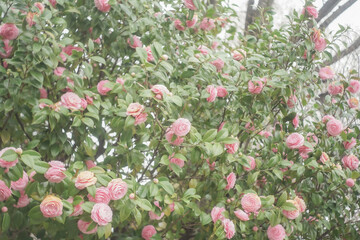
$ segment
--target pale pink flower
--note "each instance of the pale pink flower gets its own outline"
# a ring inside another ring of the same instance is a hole
[[[215,169],[216,162],[215,161],[211,163],[210,163],[209,159],[206,159],[206,161],[210,169],[210,171],[214,171]]]
[[[343,126],[341,122],[342,121],[340,121],[336,119],[331,119],[333,120],[329,120],[326,125],[326,128],[328,132],[331,136],[336,136],[340,135],[340,134],[343,130]]]
[[[245,125],[246,132],[249,133],[253,131],[255,131],[255,127],[253,123],[251,122],[247,122]]]
[[[359,100],[357,98],[353,97],[349,99],[347,100],[349,101],[347,101],[350,108],[357,108],[359,105]]]
[[[186,8],[187,8],[194,11],[198,9],[197,8],[194,3],[193,0],[183,0]]]
[[[125,81],[123,78],[118,78],[117,77],[116,82],[122,85],[124,85]]]
[[[309,157],[308,154],[309,153],[313,151],[314,150],[310,148],[304,145],[299,148],[299,153],[300,155],[304,160],[308,158]]]
[[[214,66],[216,67],[217,72],[220,72],[223,67],[224,67],[224,63],[222,59],[218,58],[217,59],[211,62],[210,63]]]
[[[260,81],[252,80],[254,81],[249,81],[248,84],[248,91],[253,94],[257,94],[261,93],[261,92],[263,88],[263,83],[264,82]]]
[[[30,202],[30,200],[27,194],[26,195],[24,191],[20,191],[20,199],[19,197],[17,204],[15,205],[14,203],[14,207],[17,208],[22,208],[27,206]]]
[[[219,42],[215,41],[213,42],[212,43],[211,47],[214,51],[219,45]]]
[[[158,84],[156,85],[155,85],[151,87],[151,91],[155,94],[155,98],[160,99],[158,100],[162,100],[164,94],[169,95],[167,96],[172,96],[172,93],[168,90],[166,86]]]
[[[317,38],[314,43],[315,43],[315,50],[320,51],[318,52],[322,52],[325,49],[327,44],[325,39],[320,37],[321,38]]]
[[[238,219],[240,219],[242,221],[248,221],[249,219],[249,215],[245,212],[244,211],[239,209],[240,210],[234,211],[234,213]]]
[[[231,172],[227,177],[226,179],[227,181],[227,187],[226,185],[225,190],[229,190],[233,188],[234,188],[236,180],[236,176],[235,173]]]
[[[133,35],[131,40],[130,37],[127,41],[127,42],[131,48],[135,48],[134,49],[138,47],[142,47],[142,43],[140,39],[138,38],[140,37],[134,36]]]
[[[356,80],[350,80],[349,83],[349,87],[346,89],[350,92],[354,94],[358,93],[360,89],[360,81]]]
[[[15,24],[11,23],[5,23],[0,26],[0,35],[3,39],[4,40],[13,40],[17,38],[19,34],[19,30],[16,26]]]
[[[34,5],[36,7],[39,9],[40,13],[44,13],[43,12],[45,8],[43,4],[39,2],[35,2]]]
[[[44,175],[44,176],[49,182],[58,183],[59,183],[66,178],[66,175],[64,173],[66,170],[64,163],[63,163],[59,161],[51,161],[50,163],[49,161],[50,167]]]
[[[171,163],[178,165],[180,168],[184,167],[184,160],[177,158],[171,158],[170,160],[170,164]],[[171,167],[169,164],[169,168],[171,169]]]
[[[251,156],[247,156],[248,162],[248,163],[250,166],[251,167],[247,167],[243,166],[243,169],[246,171],[250,171],[254,169],[255,169],[256,165],[256,163],[255,159]]]
[[[233,51],[232,55],[234,60],[239,61],[244,60],[242,59],[246,58],[246,51],[242,49],[240,49],[237,51],[238,50]]]
[[[142,113],[135,117],[135,121],[134,125],[136,126],[145,122],[146,122],[148,114],[143,112],[144,113]]]
[[[318,144],[318,140],[317,136],[313,133],[308,133],[307,136],[307,141],[311,143],[312,143],[313,146],[316,146]]]
[[[325,123],[330,120],[336,119],[332,116],[330,115],[326,115],[322,118],[322,122]]]
[[[355,170],[357,169],[359,165],[359,161],[357,157],[351,154],[352,155],[345,156],[342,158],[342,162],[345,168],[349,168],[351,170]]]
[[[236,143],[229,144],[225,144],[225,148],[226,148],[228,153],[231,154],[235,154],[237,151],[239,147],[239,142],[234,142]]]
[[[4,53],[0,51],[0,57],[2,58],[6,58],[10,57],[13,49],[13,47],[9,45],[9,40],[5,39],[2,41],[4,42],[4,46],[3,48],[5,52],[6,53]]]
[[[61,96],[61,105],[70,110],[74,110],[75,111],[81,109],[81,98],[76,94],[72,92],[68,92]]]
[[[197,22],[198,20],[198,19],[197,15],[194,15],[192,20],[186,20],[186,26],[189,28],[193,28]]]
[[[208,51],[205,46],[201,45],[198,47],[198,50],[202,53],[200,54],[207,55],[208,53]]]
[[[222,224],[224,228],[225,234],[227,239],[231,239],[235,234],[235,227],[234,223],[230,220],[228,219],[224,219],[222,222]]]
[[[57,1],[55,0],[48,0],[51,5],[55,8],[55,7],[57,3]]]
[[[304,145],[304,137],[301,135],[297,133],[292,133],[287,137],[286,142],[287,146],[291,149],[297,149]]]
[[[151,237],[157,233],[155,227],[151,225],[149,225],[145,226],[142,230],[142,234],[141,235],[143,239],[147,240],[151,240]]]
[[[252,193],[248,193],[244,195],[241,200],[241,205],[244,210],[249,213],[253,212],[257,212],[261,207],[261,201],[257,194]]]
[[[281,240],[285,239],[286,235],[286,233],[284,227],[281,225],[279,224],[273,227],[269,226],[267,230],[267,235],[269,239],[270,240]]]
[[[152,53],[151,48],[152,47],[149,46],[145,47],[145,49],[147,53],[147,60],[148,62],[152,62],[156,60],[155,59]]]
[[[5,168],[9,168],[14,166],[18,163],[18,159],[13,160],[15,161],[10,162],[3,160],[1,157],[7,150],[11,150],[16,151],[16,149],[12,147],[7,147],[5,148],[0,151],[0,167]]]
[[[101,39],[99,38],[93,40],[94,43],[101,44]]]
[[[349,149],[353,148],[356,144],[356,140],[353,136],[350,141],[347,141],[343,142],[344,148],[348,150]]]
[[[178,146],[182,144],[184,140],[185,139],[178,136],[173,140],[174,132],[170,126],[166,131],[165,136],[165,137],[169,143],[173,145]]]
[[[210,31],[215,28],[215,21],[213,19],[205,18],[201,21],[200,25],[200,29],[204,30],[205,31]]]
[[[324,163],[330,160],[328,155],[326,154],[328,153],[323,152],[322,153],[319,160],[324,164],[326,164]]]
[[[25,189],[29,181],[29,179],[27,174],[24,170],[23,173],[23,177],[19,179],[16,181],[11,181],[11,188],[18,191],[21,191]]]
[[[294,108],[295,104],[297,103],[297,99],[295,95],[291,95],[287,101],[287,106],[290,108]]]
[[[295,129],[296,128],[299,126],[299,116],[296,114],[295,118],[292,120],[292,123]]]
[[[318,17],[318,13],[317,9],[312,6],[308,6],[306,7],[302,10],[302,14],[306,13],[304,12],[306,11],[308,15],[314,17],[316,19]]]
[[[180,19],[176,19],[174,22],[174,25],[176,29],[180,31],[184,31],[185,29],[185,28],[182,23]]]
[[[104,187],[101,187],[96,189],[95,197],[94,197],[89,194],[87,196],[90,202],[100,203],[109,204],[110,200],[110,193],[108,189]]]
[[[322,68],[319,70],[319,76],[322,80],[333,79],[335,76],[335,74],[331,67],[327,66]]]
[[[225,210],[225,208],[221,207],[222,208],[218,207],[214,207],[211,212],[211,217],[214,223],[215,223],[219,220],[221,220],[221,221],[225,219],[226,218],[222,215],[222,212],[226,211]]]
[[[73,213],[69,216],[79,216],[79,215],[83,214],[83,210],[81,206],[84,202],[85,201],[81,201],[80,203],[74,206],[73,207]],[[66,200],[70,203],[73,203],[73,197],[71,197]]]
[[[297,209],[296,210],[292,210],[288,211],[289,210],[283,210],[282,212],[285,217],[292,220],[298,217],[300,213],[299,208],[299,207],[298,203],[293,200],[287,200],[286,202],[292,203]]]
[[[93,172],[87,171],[82,171],[84,172],[80,172],[77,177],[75,182],[75,186],[76,188],[81,190],[85,188],[93,185],[97,182],[97,178],[95,176]]]
[[[107,204],[101,203],[96,203],[93,207],[91,213],[91,219],[95,222],[101,226],[104,226],[113,220],[112,219],[113,213],[111,209]]]
[[[118,178],[110,181],[107,187],[109,191],[111,201],[112,200],[118,200],[122,198],[126,195],[128,188],[127,183],[122,180],[123,179]]]
[[[303,213],[306,209],[306,205],[304,200],[296,196],[294,200],[298,205],[298,207],[297,205],[299,211],[301,212],[299,213]]]
[[[172,125],[172,127],[171,127],[175,134],[176,135],[180,137],[184,136],[188,134],[191,128],[191,124],[189,120],[184,118],[178,118]]]
[[[63,208],[63,204],[60,198],[57,197],[52,195],[47,195],[43,200],[40,205],[40,209],[42,213],[45,218],[51,218],[59,216],[61,216],[63,212],[62,213]]]
[[[111,91],[111,88],[105,86],[105,84],[109,83],[111,81],[107,80],[104,80],[100,81],[97,85],[97,89],[100,95],[107,95],[108,92]]]
[[[12,193],[11,189],[6,185],[4,181],[0,180],[0,202],[6,201],[11,195]]]
[[[86,160],[85,163],[88,169],[90,169],[96,166],[97,165],[93,162],[95,161],[90,160]]]
[[[47,90],[45,88],[41,88],[39,89],[40,95],[40,99],[45,99],[48,97]]]
[[[346,181],[346,185],[351,188],[352,187],[355,185],[355,181],[351,178],[348,178]]]
[[[217,88],[215,86],[211,85],[210,85],[208,86],[207,86],[206,90],[210,95],[207,99],[208,102],[214,102],[217,96]]]
[[[108,3],[110,1],[108,0],[94,0],[95,5],[98,10],[102,12],[109,12],[109,11],[111,7]]]
[[[225,97],[229,94],[228,93],[225,87],[221,86],[218,86],[216,87],[217,91],[217,97]]]
[[[91,230],[87,230],[89,226],[92,223],[90,222],[86,222],[80,219],[77,223],[78,229],[84,234],[92,234],[97,232],[97,226]]]
[[[126,114],[129,116],[135,117],[139,115],[144,111],[145,107],[142,105],[138,103],[132,103],[128,106]]]
[[[82,51],[84,50],[80,47],[74,47],[73,45],[69,45],[63,48],[62,49],[62,53],[61,51],[60,56],[64,62],[65,60],[66,62],[67,57],[66,55],[70,56],[72,55],[72,51],[84,52]]]
[[[335,95],[340,94],[342,93],[344,89],[342,84],[338,84],[337,82],[333,82],[328,85],[328,89],[327,89],[329,93],[330,94],[334,96]]]

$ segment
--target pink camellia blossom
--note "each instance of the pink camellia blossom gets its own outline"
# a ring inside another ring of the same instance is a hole
[[[75,186],[76,188],[81,190],[85,188],[95,184],[97,182],[97,178],[95,176],[93,172],[87,171],[82,171],[84,172],[80,172],[77,177],[75,182]]]
[[[30,202],[30,200],[27,194],[26,195],[24,191],[20,191],[20,199],[19,197],[17,204],[15,205],[14,203],[14,207],[17,208],[22,208],[27,206]]]
[[[180,19],[176,19],[174,22],[174,25],[176,29],[180,31],[184,31],[185,29],[185,28],[182,23]]]
[[[330,120],[336,119],[332,116],[330,115],[326,115],[322,118],[322,122],[325,123],[326,123]]]
[[[213,19],[205,18],[201,21],[199,28],[200,26],[200,30],[201,29],[205,31],[210,31],[215,28],[215,21]]]
[[[116,82],[122,85],[124,85],[125,81],[123,78],[118,78],[117,77]]]
[[[107,95],[108,92],[111,91],[111,88],[105,86],[105,84],[109,83],[111,81],[107,80],[104,80],[100,81],[97,85],[97,89],[100,95]]]
[[[223,67],[224,67],[224,63],[222,59],[218,58],[217,59],[211,62],[210,63],[214,66],[216,67],[217,72],[220,72]]]
[[[30,182],[34,182],[36,180],[32,178],[36,175],[36,171],[32,171],[29,175],[29,178]]]
[[[84,234],[92,234],[97,232],[97,226],[91,230],[87,230],[89,226],[92,223],[90,222],[86,222],[80,219],[77,223],[78,229]]]
[[[69,45],[63,48],[62,49],[62,53],[61,51],[60,56],[64,62],[66,61],[67,57],[66,55],[70,56],[72,55],[72,51],[84,52],[82,51],[84,50],[80,47],[74,47],[73,45]]]
[[[264,82],[260,81],[252,80],[254,81],[249,81],[248,84],[248,91],[253,94],[257,94],[261,93],[261,92],[263,88],[263,83]]]
[[[211,85],[210,85],[208,86],[207,86],[206,90],[210,95],[207,99],[208,102],[214,102],[217,96],[217,88],[215,86]]]
[[[21,191],[25,189],[29,181],[29,179],[27,174],[24,170],[23,173],[23,177],[19,179],[16,181],[11,181],[11,188],[18,191]]]
[[[54,70],[54,74],[57,76],[62,76],[63,72],[67,69],[63,67],[58,67]]]
[[[173,131],[171,127],[169,127],[166,131],[165,136],[166,140],[171,144],[177,146],[181,145],[183,142],[184,140],[185,139],[178,136],[173,140],[174,131]]]
[[[51,5],[55,8],[55,7],[57,3],[57,1],[55,0],[48,0]]]
[[[215,170],[216,162],[215,161],[211,163],[210,163],[209,159],[206,159],[206,161],[210,169],[210,171],[214,171]]]
[[[256,165],[256,161],[255,160],[252,156],[247,156],[247,160],[249,165],[251,166],[249,167],[248,167],[243,166],[243,168],[244,170],[249,172],[250,171],[254,169],[255,169]]]
[[[184,164],[184,160],[177,158],[171,158],[170,161],[170,163],[172,163],[179,166],[181,168],[183,168],[185,163]],[[171,167],[169,164],[169,168],[171,169]]]
[[[132,103],[128,106],[126,114],[129,116],[135,117],[139,115],[144,111],[145,107],[142,105],[138,103]]]
[[[197,22],[198,20],[198,19],[197,15],[194,15],[192,20],[186,20],[186,26],[189,28],[193,28]]]
[[[287,137],[286,142],[287,146],[291,149],[297,149],[304,145],[304,137],[301,135],[297,133],[292,133]]]
[[[96,203],[93,207],[91,211],[91,219],[95,222],[101,226],[104,226],[113,220],[112,219],[113,213],[111,209],[107,204],[101,203]]]
[[[101,187],[96,189],[95,197],[94,197],[89,194],[87,196],[89,200],[89,201],[97,203],[101,203],[108,204],[110,201],[110,193],[108,189],[104,187]]]
[[[347,101],[350,108],[357,108],[359,105],[359,100],[357,98],[353,97],[349,99],[347,100],[349,101]]]
[[[88,103],[87,102],[84,98],[81,98],[81,109],[84,110],[86,109]]]
[[[155,213],[153,211],[149,211],[149,218],[152,220],[159,220],[164,216],[164,212],[161,212],[160,216],[159,216]],[[160,207],[159,202],[160,201],[154,201],[154,205],[156,205],[160,210],[161,211],[162,211],[162,207]]]
[[[225,87],[221,86],[218,86],[216,87],[217,91],[217,97],[222,97],[222,98],[227,96],[228,94],[228,93]]]
[[[175,134],[176,135],[180,137],[182,137],[186,135],[190,132],[191,126],[191,124],[189,120],[184,118],[178,118],[172,125],[172,127],[171,127]]]
[[[85,201],[81,201],[80,203],[74,206],[73,207],[73,213],[69,216],[79,216],[79,215],[83,214],[83,210],[81,206],[84,202]],[[66,200],[70,203],[73,203],[73,197],[71,197]]]
[[[235,234],[235,227],[234,223],[230,220],[228,219],[224,219],[222,222],[222,223],[225,233],[227,239],[231,239]]]
[[[5,23],[0,26],[0,36],[1,36],[3,40],[13,40],[17,38],[19,34],[19,30],[16,26],[15,24],[11,23]]]
[[[147,60],[148,62],[152,62],[156,60],[155,59],[152,53],[151,48],[152,47],[149,46],[145,47],[145,49],[147,53]]]
[[[308,15],[314,17],[316,19],[318,17],[318,13],[317,9],[311,6],[309,6],[305,7],[302,11],[302,14],[305,14],[305,10],[306,11]]]
[[[101,44],[101,39],[99,38],[93,40],[94,43]]]
[[[300,215],[299,207],[298,203],[293,200],[288,200],[285,202],[291,203],[297,208],[296,210],[292,210],[288,211],[289,210],[283,210],[282,212],[285,217],[292,220],[296,218]]]
[[[353,179],[352,178],[348,178],[346,181],[346,185],[351,188],[352,187],[356,184],[355,183]]]
[[[343,142],[344,148],[348,150],[349,149],[353,148],[356,144],[356,140],[353,136],[350,141],[347,141]]]
[[[351,170],[355,170],[357,169],[359,165],[359,161],[357,157],[353,155],[347,155],[349,156],[345,156],[342,158],[342,162],[345,168],[349,168]]]
[[[107,187],[109,191],[111,200],[118,200],[122,198],[126,195],[128,188],[127,183],[122,180],[123,179],[118,178],[110,181]]]
[[[200,54],[207,55],[208,53],[208,51],[205,46],[201,45],[198,47],[198,50],[202,53]]]
[[[4,206],[4,207],[1,208],[1,210],[4,214],[5,213],[8,211],[8,208]]]
[[[61,105],[70,110],[76,111],[77,110],[81,109],[81,98],[76,94],[72,92],[68,92],[61,96]]]
[[[219,42],[215,41],[213,42],[212,43],[211,47],[214,51],[219,45]]]
[[[156,85],[155,85],[151,87],[151,91],[155,94],[155,98],[160,99],[158,100],[162,100],[162,99],[165,94],[169,96],[172,96],[172,93],[168,90],[166,86],[158,84]]]
[[[245,211],[249,213],[253,212],[257,212],[261,207],[261,201],[257,194],[252,193],[248,193],[244,195],[241,200],[241,205],[244,210]]]
[[[297,113],[295,117],[292,121],[292,123],[295,129],[298,127],[299,123],[299,117]]]
[[[323,152],[322,153],[319,160],[321,161],[319,162],[323,162],[321,163],[326,164],[324,163],[330,160],[330,159],[328,155],[326,154],[328,153]]]
[[[294,199],[294,200],[298,205],[298,210],[301,212],[299,213],[303,213],[306,209],[306,205],[304,200],[296,196]]]
[[[269,226],[267,230],[267,235],[269,239],[270,240],[281,240],[285,239],[286,235],[286,233],[284,227],[281,225],[279,224],[273,227]]]
[[[50,163],[49,161],[50,167],[44,175],[45,178],[50,182],[55,183],[59,183],[66,178],[66,175],[64,173],[66,170],[64,163],[63,163],[59,161],[51,161]]]
[[[327,44],[325,39],[320,37],[321,38],[316,39],[314,43],[315,43],[315,50],[319,51],[317,52],[322,52],[326,47]]]
[[[258,134],[265,137],[266,138],[270,138],[268,137],[273,136],[271,132],[267,131],[260,131]]]
[[[108,0],[94,0],[95,5],[98,10],[102,12],[109,12],[109,11],[111,7],[108,3],[110,1]]]
[[[227,187],[226,185],[225,190],[229,190],[233,188],[234,188],[236,180],[236,176],[235,173],[231,172],[226,178],[227,182]]]
[[[222,130],[224,125],[225,125],[226,122],[222,122],[219,127],[218,130],[218,132]]]
[[[246,58],[246,51],[242,49],[239,49],[239,51],[235,50],[234,52],[233,50],[232,56],[234,60],[239,61],[244,60],[242,59]]]
[[[136,126],[145,122],[146,122],[148,114],[143,112],[144,113],[142,113],[135,117],[135,121],[134,125]]]
[[[322,80],[333,79],[335,76],[335,74],[331,67],[327,66],[322,68],[319,70],[319,76]]]
[[[308,133],[307,136],[307,141],[311,143],[312,143],[313,146],[316,146],[317,145],[319,140],[318,140],[317,136],[313,133]]]
[[[137,49],[135,48],[139,47],[142,47],[142,43],[140,39],[138,38],[140,37],[134,36],[133,35],[131,40],[130,37],[127,41],[127,42],[131,48]]]
[[[358,93],[360,89],[360,81],[356,80],[353,80],[353,79],[349,81],[349,87],[346,89],[350,92],[354,94]]]
[[[45,8],[43,4],[39,2],[35,2],[34,5],[36,7],[39,9],[40,13],[44,13],[43,12]]]
[[[63,212],[62,213],[63,208],[63,204],[60,198],[57,197],[52,195],[47,195],[43,200],[40,205],[40,209],[42,213],[45,218],[51,218],[59,216],[61,216]]]
[[[294,108],[295,104],[297,103],[297,99],[295,95],[291,95],[287,101],[287,106],[290,108]]]
[[[234,142],[236,143],[229,144],[225,144],[225,148],[226,148],[228,153],[231,154],[235,154],[237,151],[239,147],[239,142]]]
[[[85,163],[88,169],[90,169],[96,166],[97,165],[93,162],[95,161],[90,160],[86,160]]]
[[[142,233],[141,235],[143,239],[147,240],[151,240],[151,237],[157,233],[157,232],[154,226],[152,225],[148,225],[146,226],[142,229]]]
[[[222,215],[222,212],[226,211],[225,210],[225,208],[221,207],[222,208],[218,207],[214,207],[211,212],[211,217],[214,223],[215,223],[219,220],[221,220],[221,221],[225,219],[226,218]]]
[[[326,125],[326,128],[328,132],[331,136],[336,136],[340,135],[340,133],[344,130],[341,121],[340,121],[336,119],[331,119],[333,120],[329,120]]]
[[[0,167],[5,168],[9,168],[14,166],[18,163],[18,159],[16,159],[13,161],[9,162],[2,159],[1,157],[7,150],[11,150],[16,151],[16,149],[12,147],[7,147],[3,149],[0,152]]]
[[[11,42],[7,39],[5,39],[3,40],[4,44],[4,48],[3,46],[4,52],[4,54],[1,50],[0,53],[0,57],[2,58],[6,58],[10,57],[12,53],[13,47],[9,45],[9,42]]]
[[[299,148],[299,153],[300,155],[304,160],[308,158],[309,157],[308,154],[309,153],[313,151],[313,149],[308,147],[304,145]]]
[[[340,94],[342,93],[344,89],[342,84],[338,84],[337,82],[333,82],[328,85],[328,89],[327,89],[329,93],[330,94],[334,96],[335,95]]]
[[[12,193],[11,189],[6,185],[4,181],[0,180],[0,202],[6,201],[11,195]]]
[[[31,27],[37,23],[34,21],[34,16],[37,15],[38,15],[38,13],[30,12],[28,12],[26,17],[26,21],[27,21],[29,27]]]
[[[197,8],[194,3],[193,0],[184,0],[185,7],[189,9],[194,11],[198,9]]]
[[[41,88],[39,89],[40,95],[40,99],[45,99],[48,97],[47,90],[45,88]]]
[[[245,212],[244,211],[239,209],[240,210],[234,211],[234,213],[238,219],[240,219],[242,221],[248,221],[249,219],[249,215]]]
[[[253,123],[254,122],[247,122],[245,125],[246,132],[249,133],[253,131],[255,131],[255,127]]]

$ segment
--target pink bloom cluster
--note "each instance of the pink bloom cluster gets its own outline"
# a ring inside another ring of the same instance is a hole
[[[167,140],[170,144],[178,146],[179,145],[183,143],[184,139],[183,137],[188,134],[191,128],[191,124],[190,121],[184,118],[178,118],[166,131],[165,136]]]
[[[210,95],[207,99],[208,102],[214,102],[217,96],[222,98],[227,96],[228,94],[228,93],[225,87],[221,86],[219,86],[215,87],[214,85],[210,85],[208,86],[207,86],[206,90]]]

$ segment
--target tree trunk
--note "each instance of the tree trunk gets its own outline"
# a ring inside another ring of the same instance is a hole
[[[324,29],[328,27],[331,22],[332,22],[339,16],[347,9],[354,4],[357,0],[348,0],[346,3],[341,6],[326,19],[320,26],[321,29]]]
[[[260,7],[261,8],[269,8],[273,5],[274,1],[275,0],[259,0],[258,6],[257,6],[255,10],[253,5],[255,1],[253,0],[249,0],[247,4],[247,9],[245,23],[245,32],[247,32],[248,28],[249,25],[253,23],[256,16],[258,15]]]
[[[322,7],[319,11],[318,18],[316,19],[318,23],[319,22],[328,14],[338,5],[341,0],[328,0]]]

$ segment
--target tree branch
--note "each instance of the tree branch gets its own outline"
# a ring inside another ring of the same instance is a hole
[[[334,58],[330,61],[325,62],[326,67],[327,66],[331,65],[335,63],[344,57],[356,50],[360,45],[360,37],[358,37],[353,43],[351,46],[345,49],[339,54],[333,57]]]
[[[319,11],[318,18],[316,19],[318,23],[319,22],[328,14],[338,5],[341,0],[328,0],[322,7]]]
[[[321,22],[320,28],[322,29],[326,29],[329,25],[332,22],[346,10],[356,2],[358,0],[348,0],[346,3],[341,6],[334,12],[322,23]]]

